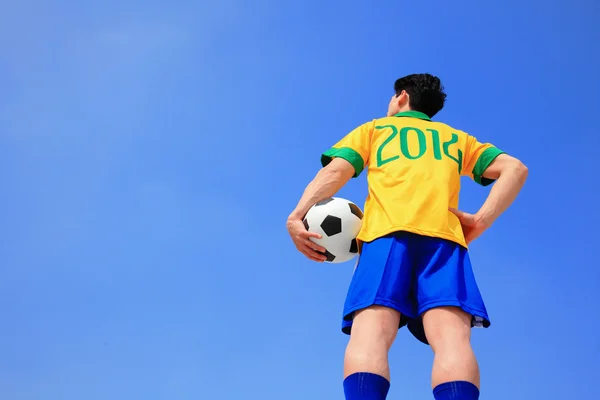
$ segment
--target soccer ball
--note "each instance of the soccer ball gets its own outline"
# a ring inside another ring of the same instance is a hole
[[[348,261],[355,257],[358,253],[358,248],[356,238],[361,228],[362,224],[363,212],[357,205],[346,199],[335,197],[331,197],[317,203],[310,208],[303,221],[307,230],[313,232],[318,233],[323,237],[320,239],[312,238],[310,239],[326,249],[325,255],[327,258],[326,262],[335,263],[340,263]]]

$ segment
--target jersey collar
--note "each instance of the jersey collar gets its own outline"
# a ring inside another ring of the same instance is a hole
[[[421,112],[417,111],[404,111],[406,112],[401,112],[394,115],[396,117],[409,117],[421,119],[429,121],[431,121],[431,119],[425,114]]]

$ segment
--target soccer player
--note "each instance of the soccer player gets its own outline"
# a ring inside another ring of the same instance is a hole
[[[341,331],[351,336],[345,353],[343,389],[347,400],[382,400],[386,398],[390,385],[388,354],[398,330],[405,325],[416,338],[432,347],[434,354],[431,383],[435,400],[474,400],[479,398],[479,368],[470,343],[471,327],[489,327],[490,320],[472,270],[467,246],[482,234],[512,203],[524,184],[529,171],[523,163],[488,143],[482,143],[467,133],[431,119],[443,108],[446,97],[439,78],[428,74],[414,74],[397,79],[386,117],[373,120],[354,129],[321,156],[322,168],[305,190],[297,206],[288,217],[287,228],[296,248],[312,261],[325,261],[324,249],[309,239],[320,235],[307,231],[302,220],[312,205],[335,194],[353,177],[357,177],[366,168],[368,187],[362,228],[358,235],[360,253],[344,306]],[[482,206],[474,215],[458,210],[460,176],[468,176],[483,187],[495,182]]]

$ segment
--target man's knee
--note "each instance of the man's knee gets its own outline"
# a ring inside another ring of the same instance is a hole
[[[423,323],[427,338],[435,355],[432,373],[432,387],[434,388],[443,383],[457,381],[469,381],[479,388],[479,372],[477,362],[470,343],[471,321],[471,316],[458,308],[454,307],[443,307],[430,310],[423,315]]]
[[[400,320],[400,313],[393,309],[381,306],[370,306],[370,307],[360,310],[355,313],[350,341],[359,342],[363,345],[368,346],[384,346],[389,351],[397,334]]]
[[[397,311],[386,307],[372,306],[355,313],[350,339],[345,353],[344,372],[344,376],[347,377],[356,372],[370,372],[381,376],[389,381],[390,377],[388,361],[388,353],[394,341],[399,327],[400,315]]]
[[[463,346],[470,346],[471,322],[471,315],[466,313],[458,307],[440,307],[426,311],[423,316],[423,324],[427,338],[431,346],[434,351],[443,350],[448,347],[455,348]]]

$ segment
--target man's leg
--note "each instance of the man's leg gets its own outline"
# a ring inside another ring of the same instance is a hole
[[[344,389],[346,400],[385,400],[390,384],[390,373],[388,361],[388,354],[397,334],[400,320],[400,312],[389,308],[377,306],[370,307],[355,313],[350,339],[346,350],[344,362]]]
[[[426,311],[423,316],[423,323],[427,339],[434,352],[434,359],[431,382],[436,400],[475,400],[479,398],[480,377],[478,364],[470,343],[471,323],[472,317],[457,307],[441,307]]]

